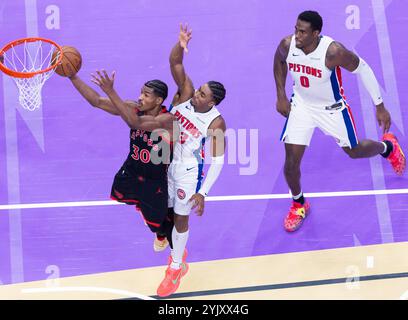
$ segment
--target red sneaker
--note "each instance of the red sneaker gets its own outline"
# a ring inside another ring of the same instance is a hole
[[[303,221],[309,213],[310,209],[310,205],[308,201],[306,201],[303,205],[297,202],[293,201],[289,212],[284,221],[284,227],[286,231],[291,232],[295,231],[300,228],[301,224],[302,226]]]
[[[188,264],[184,262],[183,262],[180,267],[179,269],[172,269],[169,265],[167,268],[165,275],[165,277],[159,286],[157,290],[157,292],[158,296],[162,297],[166,297],[174,293],[178,288],[180,284],[181,278],[187,273],[188,269]]]
[[[387,158],[386,158],[390,163],[393,169],[396,173],[398,175],[403,175],[404,172],[406,167],[406,159],[404,154],[399,144],[397,139],[394,134],[390,133],[385,133],[383,136],[382,141],[387,140],[391,142],[393,146],[393,150]]]

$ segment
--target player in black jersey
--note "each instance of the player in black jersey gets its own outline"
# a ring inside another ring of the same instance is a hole
[[[110,78],[104,69],[102,72],[98,71],[93,75],[91,81],[98,85],[109,97],[102,97],[94,90],[85,83],[76,75],[70,78],[74,86],[90,104],[111,114],[121,116],[130,128],[130,151],[126,160],[115,176],[111,192],[111,198],[117,201],[136,206],[141,213],[147,225],[156,235],[154,246],[155,251],[164,250],[169,243],[172,248],[171,235],[173,224],[173,214],[168,209],[167,166],[170,162],[171,146],[173,139],[173,122],[174,118],[162,105],[168,94],[167,84],[159,80],[152,80],[145,83],[141,89],[141,93],[137,101],[128,100],[124,101],[120,98],[113,87],[115,76],[114,72]]]

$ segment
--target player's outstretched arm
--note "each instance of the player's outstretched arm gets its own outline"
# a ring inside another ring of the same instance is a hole
[[[114,115],[119,115],[119,111],[117,109],[110,100],[109,98],[100,96],[98,93],[89,86],[79,77],[79,76],[75,75],[69,78],[74,86],[85,99],[93,106]]]
[[[156,131],[159,135],[165,138],[166,140],[174,142],[179,138],[178,129],[178,125],[176,120],[173,114],[167,112],[154,116],[148,115],[138,116],[138,121],[136,125],[133,129],[139,129],[144,130],[150,132]]]
[[[161,114],[157,116],[152,116],[148,115],[140,116],[137,113],[137,103],[124,102],[114,88],[115,72],[113,72],[111,78],[104,69],[101,71],[96,71],[97,75],[93,75],[92,81],[100,87],[108,96],[113,106],[117,109],[119,114],[131,129],[139,129],[151,132],[158,129],[168,130],[171,137],[172,133],[174,116],[169,113]]]
[[[360,78],[364,86],[372,98],[373,103],[376,107],[376,115],[379,126],[383,129],[383,133],[388,132],[391,125],[391,118],[387,109],[385,108],[381,94],[378,82],[371,68],[363,59],[344,47],[345,46],[338,42],[333,42],[329,47],[326,56],[326,65],[329,69],[333,69],[338,66],[342,67],[347,70],[358,75]]]
[[[170,64],[171,73],[178,87],[178,90],[175,96],[174,96],[172,104],[177,105],[186,101],[193,97],[194,93],[194,89],[193,84],[191,80],[186,73],[185,69],[183,64],[184,52],[188,52],[187,46],[192,37],[192,29],[188,30],[188,26],[183,26],[181,23],[180,27],[179,40],[173,48],[171,52],[169,60]]]
[[[291,38],[291,35],[282,40],[276,50],[274,58],[274,75],[276,86],[277,101],[276,106],[277,111],[285,117],[288,117],[290,110],[290,103],[287,97],[285,89],[287,74],[288,70],[286,60],[289,50]]]
[[[218,178],[222,170],[224,162],[224,156],[226,144],[225,136],[226,126],[225,121],[220,115],[210,125],[208,134],[211,138],[211,153],[212,157],[210,166],[206,175],[206,177],[199,191],[191,197],[189,201],[193,203],[192,209],[196,208],[197,215],[201,216],[204,211],[204,202],[205,196],[207,196],[210,190]]]

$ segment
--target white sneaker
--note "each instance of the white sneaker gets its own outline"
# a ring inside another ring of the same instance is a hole
[[[153,248],[155,252],[159,252],[165,250],[169,244],[167,238],[162,239],[164,240],[159,240],[156,234],[155,240],[154,238]]]

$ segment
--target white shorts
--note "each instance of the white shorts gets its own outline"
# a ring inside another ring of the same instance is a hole
[[[194,164],[190,165],[186,164],[186,165],[178,163],[171,163],[168,172],[168,207],[173,207],[176,214],[181,215],[189,215],[191,210],[192,205],[189,201],[192,196],[197,193],[201,185],[202,176],[203,174],[202,165]]]
[[[355,126],[351,111],[348,105],[338,110],[315,110],[309,107],[296,103],[292,102],[291,111],[287,120],[286,121],[280,140],[290,144],[304,145],[309,146],[314,130],[317,127],[324,133],[333,137],[338,145],[341,147],[348,147],[353,148],[358,144],[358,140]]]

